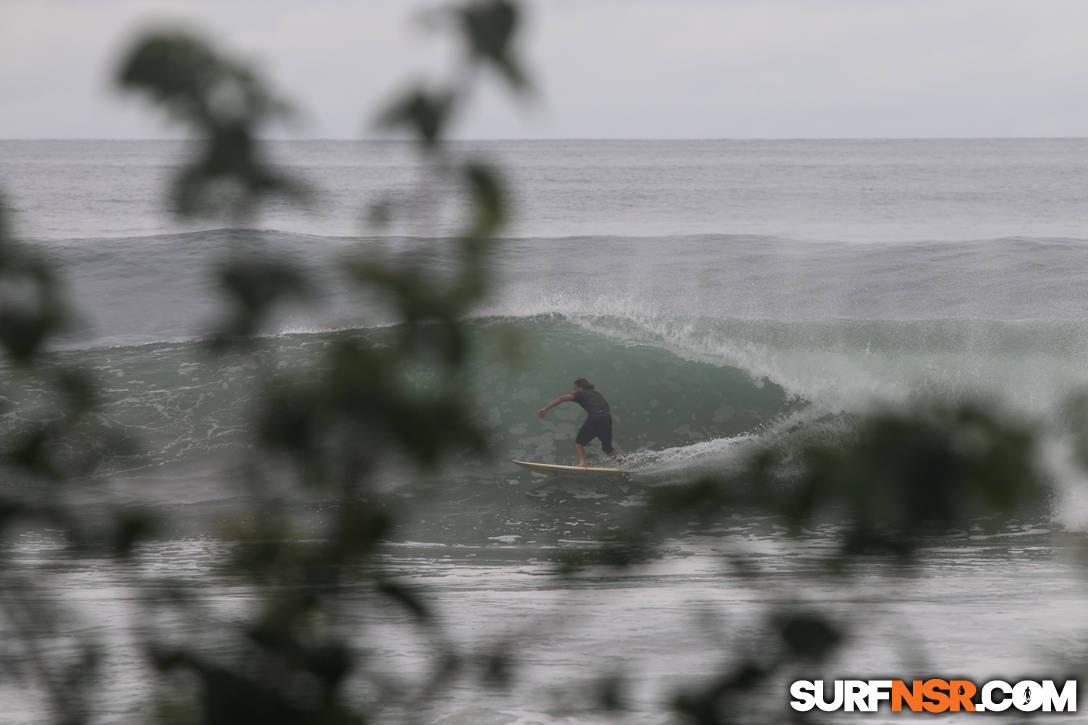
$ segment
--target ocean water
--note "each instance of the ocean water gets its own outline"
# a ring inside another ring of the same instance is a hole
[[[515,217],[490,261],[495,288],[468,323],[477,346],[472,385],[492,451],[486,460],[457,455],[444,474],[413,489],[392,470],[385,484],[415,506],[387,544],[387,567],[430,592],[455,640],[468,651],[516,634],[524,640],[512,693],[454,687],[424,720],[445,723],[552,723],[617,721],[580,709],[586,682],[620,672],[632,682],[622,722],[671,723],[666,704],[678,686],[710,677],[757,629],[762,605],[812,600],[850,617],[854,635],[825,675],[844,677],[960,675],[975,679],[1059,676],[1088,652],[1088,572],[1077,562],[1088,517],[1083,479],[1065,465],[1059,425],[1063,401],[1088,383],[1088,140],[786,141],[511,141],[456,144],[457,153],[490,158],[504,170]],[[308,209],[276,202],[238,227],[180,224],[163,209],[169,178],[187,151],[182,142],[2,141],[0,184],[20,236],[56,259],[81,315],[61,344],[63,356],[94,370],[104,386],[106,417],[137,446],[107,461],[108,483],[84,492],[91,508],[99,496],[151,503],[180,522],[175,533],[147,546],[147,569],[203,581],[226,617],[247,607],[253,596],[215,568],[222,520],[245,515],[245,501],[222,482],[249,444],[245,419],[258,369],[235,359],[210,360],[202,343],[220,311],[210,270],[229,255],[286,255],[307,266],[321,292],[311,304],[284,312],[264,331],[276,357],[300,369],[337,336],[381,336],[391,319],[381,306],[345,292],[335,266],[345,255],[376,246],[438,259],[460,216],[458,198],[378,232],[363,225],[365,205],[382,198],[406,203],[427,175],[404,143],[278,142],[275,160],[308,181],[314,193]],[[1062,486],[1051,515],[985,538],[966,534],[937,542],[912,576],[880,567],[847,583],[813,574],[831,532],[789,540],[773,522],[736,514],[713,535],[691,533],[664,542],[662,558],[635,572],[593,573],[564,584],[549,576],[556,551],[584,549],[646,502],[638,492],[550,486],[507,462],[512,458],[569,462],[580,411],[559,408],[541,422],[534,412],[583,376],[593,380],[614,406],[617,444],[650,486],[722,468],[751,446],[789,431],[837,424],[876,405],[928,398],[989,400],[1029,420],[1042,435]],[[100,692],[101,723],[136,719],[146,687],[125,624],[138,615],[139,579],[102,561],[65,562],[50,537],[28,536],[6,544],[28,572],[50,570],[58,597],[86,604],[81,628],[110,643],[109,684]],[[361,611],[358,622],[381,633],[381,662],[407,680],[425,670],[425,646],[394,619]],[[6,722],[36,721],[36,694],[0,685]],[[735,575],[725,555],[744,551],[761,574],[757,581]],[[8,394],[32,405],[37,389],[12,378]],[[520,363],[500,355],[513,339]]]

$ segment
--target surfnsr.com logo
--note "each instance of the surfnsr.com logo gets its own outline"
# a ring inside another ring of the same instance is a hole
[[[1025,680],[1012,683],[1001,680],[991,680],[980,685],[968,680],[931,678],[924,680],[837,680],[826,683],[822,680],[799,680],[792,683],[790,689],[790,706],[796,711],[805,712],[817,709],[826,712],[876,712],[887,702],[892,712],[938,713],[955,712],[1003,712],[1007,711],[1071,713],[1077,711],[1077,681]]]

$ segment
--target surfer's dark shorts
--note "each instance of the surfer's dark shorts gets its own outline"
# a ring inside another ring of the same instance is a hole
[[[608,455],[614,450],[612,444],[612,419],[610,414],[590,414],[580,429],[575,439],[576,443],[584,446],[596,438],[600,440],[602,450]]]

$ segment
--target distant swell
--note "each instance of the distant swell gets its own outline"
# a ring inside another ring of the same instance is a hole
[[[540,422],[534,412],[582,376],[592,379],[613,403],[620,450],[655,464],[698,466],[730,456],[736,446],[805,415],[849,416],[876,402],[899,402],[921,397],[991,397],[1026,415],[1053,416],[1068,394],[1088,386],[1088,242],[1082,239],[1007,237],[962,241],[837,242],[725,233],[696,235],[531,237],[500,240],[489,258],[492,292],[468,322],[479,351],[471,363],[473,399],[490,434],[492,461],[516,457],[568,461],[580,411],[565,405]],[[197,468],[232,462],[248,449],[247,412],[256,407],[260,361],[209,358],[199,341],[223,314],[223,299],[211,273],[221,259],[277,255],[306,266],[315,295],[309,302],[282,310],[265,331],[267,346],[278,364],[300,376],[321,374],[310,365],[330,340],[358,334],[379,339],[396,320],[387,307],[350,286],[336,263],[344,254],[378,245],[413,262],[442,268],[454,244],[446,238],[350,238],[243,229],[220,229],[171,234],[42,242],[60,259],[80,316],[64,353],[97,373],[105,389],[105,420],[141,451],[111,459],[112,470],[166,472],[189,481]],[[480,461],[462,460],[462,470],[492,476]],[[38,392],[28,387],[12,395],[32,400]]]

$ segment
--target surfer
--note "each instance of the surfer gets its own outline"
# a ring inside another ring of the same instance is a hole
[[[622,464],[618,451],[612,445],[612,421],[609,404],[602,394],[585,378],[580,378],[573,382],[574,389],[572,393],[568,393],[560,396],[543,408],[538,410],[538,416],[544,418],[548,410],[564,402],[573,400],[586,410],[589,415],[578,432],[575,441],[575,448],[580,467],[586,467],[584,446],[595,438],[600,440],[602,451]]]

